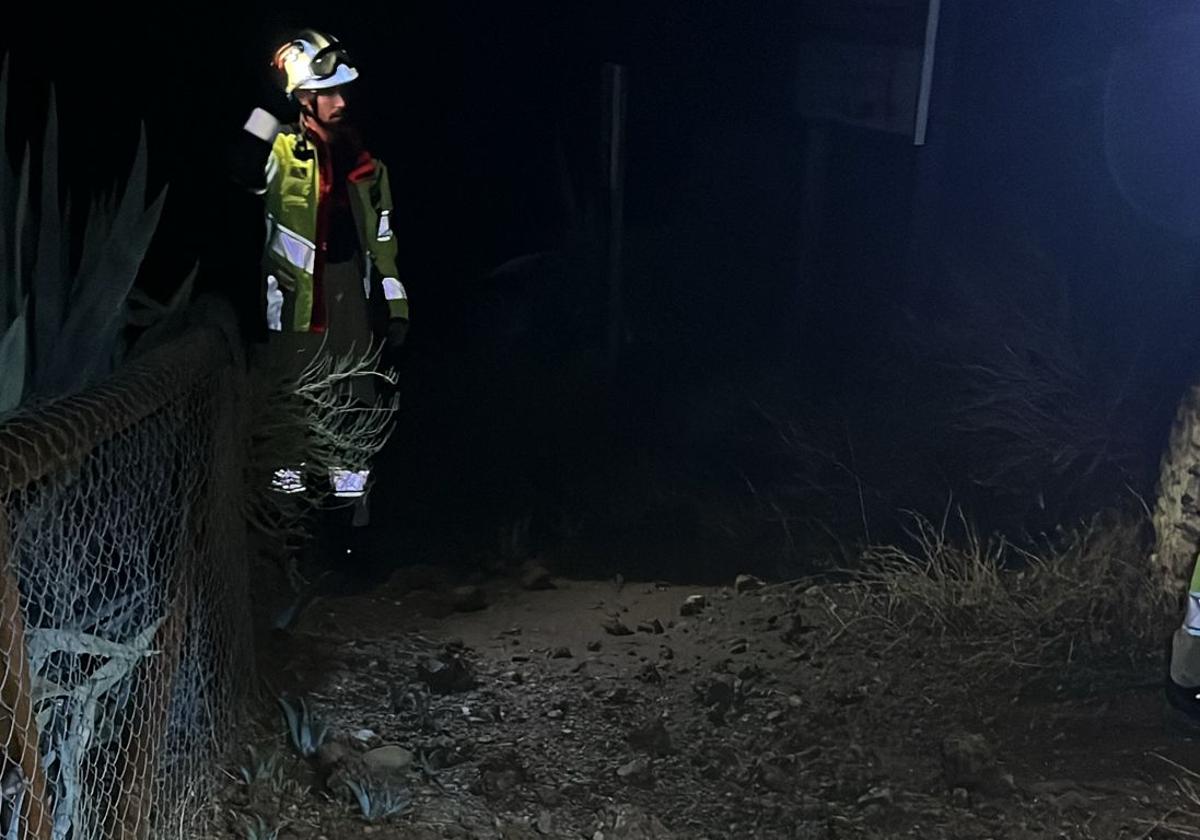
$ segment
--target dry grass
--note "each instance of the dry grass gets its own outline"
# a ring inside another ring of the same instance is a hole
[[[1161,645],[1163,634],[1173,620],[1173,604],[1154,584],[1146,558],[1144,518],[1107,513],[1057,535],[1035,551],[1019,547],[1000,536],[984,538],[961,511],[952,516],[949,509],[939,522],[911,512],[907,543],[868,547],[863,554],[869,569],[840,591],[850,602],[839,605],[839,635],[869,633],[876,641],[902,639],[969,647],[978,653],[971,659],[986,666],[1056,668],[1074,665],[1089,666],[1142,659]]]
[[[246,495],[245,515],[252,528],[286,553],[306,540],[308,515],[315,509],[333,504],[327,485],[328,469],[333,466],[359,468],[368,464],[385,443],[392,430],[398,396],[379,397],[372,405],[357,404],[345,390],[350,381],[370,376],[394,385],[396,376],[391,370],[380,370],[381,345],[361,351],[352,350],[339,356],[318,352],[296,380],[276,379],[260,384],[254,409],[247,472],[253,488]],[[307,465],[310,492],[286,496],[270,490],[270,479],[275,468]]]

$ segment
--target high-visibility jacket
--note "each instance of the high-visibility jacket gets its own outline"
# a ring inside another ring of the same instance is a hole
[[[278,331],[312,332],[324,330],[325,318],[321,282],[328,228],[332,167],[329,154],[321,155],[319,147],[295,129],[282,131],[274,137],[266,171],[267,242],[264,258],[267,287],[267,328]],[[393,206],[387,170],[383,163],[364,152],[348,176],[347,191],[363,257],[363,294],[368,304],[385,301],[388,319],[409,319],[407,292],[397,276],[397,243],[392,227]]]

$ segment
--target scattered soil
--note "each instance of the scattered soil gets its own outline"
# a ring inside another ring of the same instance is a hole
[[[320,755],[301,759],[287,738],[282,717],[272,707],[252,741],[258,756],[274,756],[278,766],[247,785],[235,761],[214,806],[232,836],[244,837],[246,814],[293,840],[348,838],[712,838],[1101,838],[1112,840],[1176,836],[1163,827],[1191,807],[1177,781],[1200,764],[1195,745],[1165,727],[1158,657],[1086,676],[1013,662],[1004,675],[974,669],[970,645],[918,647],[909,639],[878,637],[848,614],[838,586],[802,584],[705,588],[651,582],[569,581],[526,572],[464,591],[433,569],[406,569],[371,594],[318,599],[289,633],[273,637],[264,656],[270,693],[301,696],[332,733]],[[405,812],[373,823],[361,817],[349,781],[380,797],[412,801]]]

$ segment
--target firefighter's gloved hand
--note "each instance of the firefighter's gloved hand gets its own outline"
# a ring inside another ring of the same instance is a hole
[[[256,79],[258,86],[256,97],[256,101],[259,105],[285,124],[295,123],[299,118],[300,107],[297,101],[293,96],[286,93],[281,84],[281,80],[272,70],[257,75]]]
[[[403,347],[405,342],[409,326],[409,320],[401,318],[394,318],[389,321],[387,325],[386,340],[386,347],[389,352],[395,353]]]
[[[295,101],[270,80],[266,80],[260,87],[256,100],[259,104],[254,110],[244,126],[245,130],[270,143],[279,126],[294,124],[299,120],[299,107]]]

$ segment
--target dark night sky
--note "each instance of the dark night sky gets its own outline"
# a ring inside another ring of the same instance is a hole
[[[256,103],[267,57],[279,33],[306,23],[331,30],[349,44],[363,71],[356,104],[371,148],[392,167],[394,189],[406,215],[402,255],[414,299],[416,347],[439,348],[431,357],[458,376],[465,361],[446,348],[491,331],[501,336],[475,349],[515,381],[537,377],[503,336],[566,332],[571,300],[595,307],[596,278],[570,271],[499,289],[483,280],[490,270],[520,254],[562,248],[569,234],[555,147],[560,145],[577,199],[597,198],[601,63],[624,62],[630,74],[627,230],[630,365],[643,381],[628,393],[675,438],[701,437],[711,412],[695,397],[721,375],[748,379],[785,360],[800,360],[791,384],[798,397],[866,392],[907,316],[926,326],[963,315],[949,301],[990,296],[1070,300],[1064,329],[1077,333],[1100,380],[1133,376],[1147,389],[1144,446],[1155,449],[1179,387],[1195,368],[1200,221],[1200,20],[1182,2],[1080,0],[948,0],[928,145],[918,152],[902,137],[832,126],[817,243],[801,265],[808,126],[795,106],[796,68],[813,1],[525,3],[346,4],[287,3],[287,17],[258,3],[227,10],[190,6],[186,25],[165,5],[156,12],[8,31],[18,87],[56,82],[71,173],[80,189],[105,183],[129,164],[140,118],[147,121],[153,172],[171,183],[170,201],[144,280],[177,276],[197,257],[221,250],[220,144]],[[562,396],[557,392],[527,397],[531,414]],[[208,283],[241,283],[225,265]],[[30,107],[9,135],[38,124]]]

